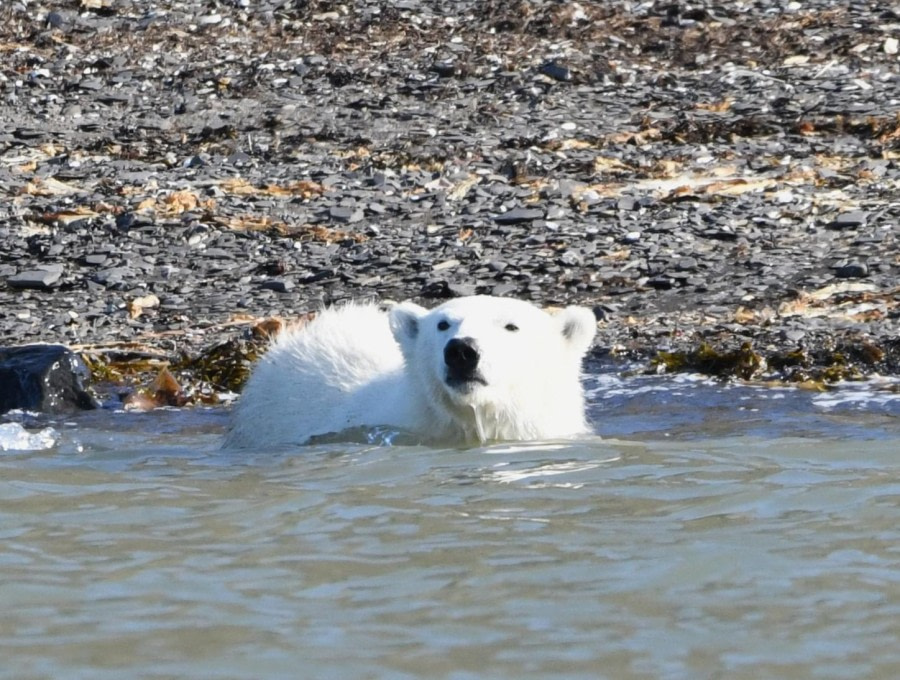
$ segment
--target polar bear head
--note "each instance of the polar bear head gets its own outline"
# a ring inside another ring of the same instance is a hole
[[[436,432],[443,430],[446,436],[474,441],[539,439],[567,437],[586,431],[583,392],[580,381],[581,360],[591,345],[597,327],[592,311],[581,307],[569,307],[551,314],[520,300],[479,296],[454,299],[429,311],[408,301],[392,308],[390,315],[391,329],[403,353],[407,374],[416,393],[411,398],[419,399],[435,423]]]

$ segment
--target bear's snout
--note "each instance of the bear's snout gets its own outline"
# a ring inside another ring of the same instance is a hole
[[[448,370],[448,382],[452,383],[479,382],[484,382],[477,372],[480,356],[477,344],[473,338],[452,338],[444,347],[444,360]]]

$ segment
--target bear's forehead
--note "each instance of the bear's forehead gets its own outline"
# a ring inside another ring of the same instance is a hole
[[[529,303],[519,300],[486,296],[473,296],[450,301],[439,306],[431,311],[430,316],[449,318],[456,320],[463,320],[468,318],[490,320],[507,320],[531,318],[539,320],[545,320],[549,318],[546,313]]]

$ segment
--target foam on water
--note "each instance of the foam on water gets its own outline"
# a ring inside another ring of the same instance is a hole
[[[28,451],[48,449],[56,444],[59,434],[53,428],[49,427],[33,432],[28,430],[18,423],[0,423],[0,451]]]
[[[893,378],[876,377],[863,382],[843,382],[830,391],[813,395],[813,403],[817,408],[825,411],[848,410],[871,410],[900,415],[900,380]]]

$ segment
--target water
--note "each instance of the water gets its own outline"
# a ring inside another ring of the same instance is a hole
[[[27,451],[0,451],[0,678],[631,678],[891,678],[900,668],[900,394],[867,384],[829,393],[727,386],[686,378],[629,378],[594,376],[591,415],[604,440],[463,450],[333,445],[244,455],[219,450],[223,411],[164,411],[142,414],[94,413],[54,425]]]

